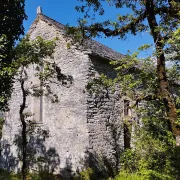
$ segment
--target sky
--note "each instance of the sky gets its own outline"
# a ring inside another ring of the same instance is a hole
[[[77,24],[77,19],[83,16],[81,14],[77,12],[76,13],[75,6],[81,3],[76,0],[26,0],[26,13],[28,17],[28,19],[24,22],[25,32],[27,32],[30,26],[35,19],[36,17],[36,10],[38,6],[41,6],[44,15],[45,15],[65,25],[68,24],[74,26],[78,25]],[[136,36],[130,35],[124,40],[119,39],[115,38],[96,38],[97,41],[119,52],[123,54],[126,54],[129,49],[132,52],[136,52],[137,48],[144,44],[151,44],[153,43],[152,38],[148,35],[147,31],[142,33]],[[117,14],[123,14],[127,13],[127,9],[123,9],[120,11],[114,8],[107,5],[106,7],[105,5],[105,15],[102,16],[104,17],[98,17],[97,20],[106,20],[108,19],[115,20]],[[148,51],[148,52],[145,52],[141,53],[141,57],[145,56],[152,51]]]

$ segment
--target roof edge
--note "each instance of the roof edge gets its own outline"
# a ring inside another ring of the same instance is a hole
[[[86,41],[85,47],[86,51],[87,49],[91,51],[90,55],[96,55],[105,59],[110,60],[119,60],[123,58],[124,56],[124,55],[96,41],[91,39],[90,39]],[[39,20],[41,20],[56,28],[57,30],[63,32],[61,33],[65,33],[65,25],[62,24],[56,21],[41,13],[39,14],[38,14],[35,20],[30,27],[28,34],[31,34],[34,29],[36,28],[36,24],[37,24]]]

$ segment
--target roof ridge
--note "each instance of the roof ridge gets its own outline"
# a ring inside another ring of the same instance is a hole
[[[47,20],[51,23],[55,25],[59,28],[65,29],[65,25],[47,16],[43,14],[40,14],[38,15],[41,20]]]
[[[97,55],[103,58],[110,60],[117,60],[121,59],[124,55],[122,55],[122,54],[103,44],[92,39],[88,39],[86,42],[86,46],[85,44],[86,49],[90,49],[92,51],[92,55]],[[33,23],[31,27],[30,26],[29,34],[35,27],[33,29],[33,25],[37,23],[39,19],[40,19],[52,25],[53,25],[60,30],[63,30],[65,33],[65,28],[66,26],[51,18],[41,13],[40,15],[39,13],[36,19]]]

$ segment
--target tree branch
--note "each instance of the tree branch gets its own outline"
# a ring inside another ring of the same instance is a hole
[[[157,14],[161,14],[159,15],[163,14],[167,14],[174,18],[178,18],[177,19],[179,18],[178,11],[179,13],[179,9],[176,9],[172,8],[172,6],[168,7],[163,7],[155,9],[154,13],[157,15]]]
[[[136,28],[139,23],[143,21],[146,17],[146,11],[143,12],[143,13],[138,16],[135,20],[124,26],[118,29],[112,30],[109,28],[103,28],[102,24],[98,23],[95,24],[88,27],[89,26],[84,27],[84,31],[85,30],[89,31],[93,33],[94,32],[101,32],[108,37],[111,36],[117,36],[128,32],[128,31],[132,31],[132,33],[135,33],[132,30]]]
[[[148,96],[139,97],[137,98],[135,103],[132,107],[138,106],[138,103],[144,100],[146,101],[150,101],[158,99],[159,98],[155,95],[146,95]]]

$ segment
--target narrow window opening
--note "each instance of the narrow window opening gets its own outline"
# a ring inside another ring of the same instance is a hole
[[[130,120],[129,118],[131,117],[131,113],[130,102],[129,100],[124,100],[124,117],[126,122],[124,122],[124,149],[126,149],[130,148],[131,144],[131,138],[130,125],[129,120]]]
[[[40,80],[40,89],[41,93],[40,100],[40,122],[43,122],[43,82],[44,81]],[[44,68],[43,69],[43,65],[39,68],[41,68],[40,71],[43,72]]]
[[[124,124],[124,149],[129,149],[130,148],[131,138],[131,133],[127,124],[125,122]]]
[[[131,101],[125,100],[124,101],[124,116],[131,116],[130,102]]]
[[[34,123],[42,123],[43,121],[43,83],[38,77],[34,75],[33,79],[34,93],[33,98],[32,96],[33,100],[33,119]],[[43,72],[43,66],[40,66],[40,72]],[[34,74],[36,73],[35,66],[34,68]]]

